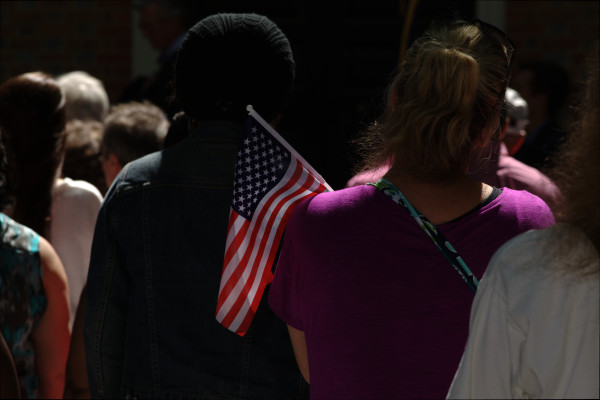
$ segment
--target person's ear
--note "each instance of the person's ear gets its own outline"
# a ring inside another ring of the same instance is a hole
[[[110,154],[107,159],[107,162],[111,168],[112,169],[119,170],[123,167],[117,156],[114,154]]]
[[[107,156],[102,158],[102,166],[104,174],[107,187],[110,187],[111,184],[123,167],[117,156],[114,154],[110,154]]]

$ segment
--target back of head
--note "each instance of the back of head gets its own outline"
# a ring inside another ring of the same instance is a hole
[[[103,127],[101,123],[94,120],[74,120],[68,122],[66,128],[65,153],[62,169],[63,176],[71,178],[75,180],[83,180],[92,184],[98,188],[103,195],[106,191],[106,187],[101,162],[101,146]]]
[[[511,57],[514,49],[503,33],[496,28],[481,21],[459,21],[434,23],[423,36],[417,39],[408,51],[389,89],[387,109],[382,126],[377,129],[382,138],[374,162],[381,165],[388,160],[394,160],[403,171],[423,180],[435,181],[451,179],[465,172],[470,154],[477,145],[484,144],[497,129],[505,91],[508,83]]]
[[[9,80],[0,86],[0,125],[4,128],[6,139],[10,142],[9,151],[12,155],[29,159],[35,159],[42,153],[51,153],[57,150],[63,142],[63,133],[65,125],[65,99],[59,86],[50,76],[40,72],[33,72],[20,75]]]
[[[0,125],[4,134],[3,141],[6,145],[9,161],[9,179],[11,183],[11,193],[16,199],[14,219],[44,235],[44,228],[50,209],[52,184],[57,175],[64,149],[65,101],[62,91],[54,79],[41,72],[25,73],[10,79],[0,86]]]
[[[225,120],[243,122],[247,115],[246,106],[250,103],[265,120],[270,121],[281,112],[290,95],[294,79],[295,64],[288,40],[278,27],[267,17],[255,14],[216,14],[203,19],[191,28],[180,48],[177,59],[175,78],[176,96],[186,114],[195,120]]]
[[[85,72],[81,71],[73,71],[57,77],[57,81],[64,93],[66,98],[66,106],[67,120],[71,120],[75,119],[86,120],[90,119],[98,121],[102,121],[109,109],[109,99],[104,86],[101,81]]]
[[[123,166],[129,162],[148,154],[162,149],[164,139],[169,127],[169,123],[163,111],[155,105],[148,103],[129,102],[113,106],[104,123],[104,131],[102,139],[102,153],[104,158],[113,153]]]

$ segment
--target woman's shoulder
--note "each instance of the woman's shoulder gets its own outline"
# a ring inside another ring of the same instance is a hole
[[[515,190],[508,188],[503,188],[501,194],[493,201],[481,209],[482,213],[486,213],[491,212],[491,215],[497,216],[501,220],[507,223],[512,224],[516,221],[522,232],[532,229],[542,229],[554,225],[555,221],[554,216],[549,206],[541,199],[535,195],[523,190]]]
[[[81,199],[86,199],[91,202],[101,203],[103,198],[99,190],[91,183],[81,180],[73,180],[69,178],[57,179],[53,189],[53,198],[64,197],[73,197]]]
[[[321,193],[302,200],[294,209],[291,215],[286,229],[289,231],[297,229],[317,229],[322,230],[329,227],[339,227],[344,226],[351,221],[356,221],[362,218],[367,217],[372,210],[377,208],[372,202],[378,199],[373,200],[376,189],[372,186],[356,186],[356,187]]]
[[[68,230],[73,229],[73,221],[77,221],[76,225],[82,226],[86,227],[94,225],[103,200],[101,195],[97,188],[88,182],[73,180],[65,178],[55,184],[53,192],[51,210],[51,217],[52,221],[51,228],[53,232],[52,237],[59,230],[67,229]]]
[[[540,197],[525,190],[517,190],[506,187],[504,187],[500,196],[496,200],[497,202],[507,206],[518,208],[531,207],[539,208],[542,212],[551,212],[547,204]]]
[[[64,178],[57,181],[54,186],[52,197],[52,213],[55,214],[64,210],[71,213],[77,210],[83,210],[80,212],[89,212],[96,214],[100,208],[103,198],[99,190],[93,184],[80,180],[73,180],[69,178]]]
[[[308,198],[302,201],[298,206],[298,210],[308,215],[313,215],[317,216],[326,214],[327,215],[339,213],[345,213],[349,211],[354,211],[365,203],[371,201],[373,197],[373,193],[376,191],[375,187],[368,185],[362,185],[328,192],[324,192]]]
[[[39,248],[40,236],[34,231],[28,227],[17,222],[3,213],[0,213],[0,228],[1,242],[18,251],[23,251],[31,253],[35,253],[39,252]]]

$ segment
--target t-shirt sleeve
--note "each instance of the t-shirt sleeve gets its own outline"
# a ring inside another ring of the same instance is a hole
[[[274,313],[288,325],[302,331],[304,330],[301,315],[299,293],[300,279],[301,253],[295,249],[300,245],[302,224],[308,202],[304,201],[297,206],[291,215],[288,224],[287,224],[282,247],[275,271],[269,294],[268,302]]]
[[[544,201],[538,197],[523,191],[531,198],[521,203],[525,205],[523,212],[524,222],[529,225],[528,229],[544,229],[555,224],[553,212]]]
[[[540,198],[526,191],[512,191],[513,194],[511,212],[515,212],[518,218],[520,228],[519,231],[524,232],[531,229],[543,229],[551,226],[555,224],[555,220],[552,212],[548,205]]]

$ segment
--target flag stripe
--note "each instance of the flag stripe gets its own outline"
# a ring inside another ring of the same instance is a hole
[[[273,265],[274,259],[284,230],[290,215],[293,210],[298,203],[305,199],[318,194],[314,191],[319,190],[324,191],[326,188],[320,181],[315,181],[318,185],[317,189],[307,192],[303,192],[295,196],[293,200],[288,204],[283,215],[281,222],[277,227],[277,231],[274,237],[275,238],[272,249],[269,253],[266,263],[266,266]],[[261,286],[258,288],[250,306],[250,309],[254,311],[257,310],[259,304],[266,285],[272,281],[272,277],[267,282],[266,278],[259,281]],[[248,328],[250,321],[251,323],[253,313],[245,312],[246,316],[240,324],[239,327],[235,329],[235,321],[231,325],[232,329],[245,332]],[[244,315],[245,310],[240,310],[240,314]]]
[[[228,265],[235,252],[235,251],[239,246],[248,230],[250,222],[244,218],[239,218],[238,214],[234,210],[230,210],[230,217],[228,229],[227,244],[227,249],[225,255],[224,265]],[[229,246],[235,246],[230,248]]]
[[[244,243],[247,239],[246,235],[251,226],[251,222],[239,215],[232,209],[232,216],[235,218],[236,224],[241,224],[245,226],[245,234],[240,236],[236,235],[232,245],[228,244],[227,247],[228,252],[232,248],[230,262],[224,266],[221,279],[219,294],[217,305],[217,320],[221,321],[223,318],[218,316],[225,310],[230,309],[235,300],[231,295],[232,287],[232,282],[236,282],[242,278],[243,269],[238,267],[240,267],[239,262],[242,258],[245,251]],[[239,247],[232,247],[235,245]]]
[[[263,251],[256,246],[257,237],[259,233],[268,232],[272,229],[272,223],[277,217],[277,213],[273,212],[273,205],[281,201],[281,196],[285,196],[289,190],[294,189],[294,184],[300,176],[304,170],[298,162],[291,164],[287,171],[292,171],[291,175],[291,179],[285,181],[285,184],[276,191],[260,209],[258,216],[254,221],[260,221],[260,226],[251,223],[250,236],[242,258],[239,262],[237,268],[243,271],[242,279],[230,279],[225,285],[224,292],[229,296],[233,295],[236,299],[228,313],[221,322],[223,325],[228,326],[235,317],[235,315],[241,306],[239,303],[245,299],[240,295],[248,293],[246,290],[248,280],[256,275],[254,271],[260,266],[253,262],[256,257],[256,252]],[[261,248],[265,245],[264,241],[265,235],[261,235]],[[264,218],[269,212],[269,219]],[[217,319],[222,313],[218,312]],[[252,266],[249,272],[248,266]],[[235,310],[233,316],[231,310]]]
[[[308,192],[306,190],[300,191],[303,186],[299,186],[295,191],[286,196],[286,198],[275,208],[270,208],[275,215],[281,216],[280,221],[275,228],[275,233],[271,232],[269,236],[270,240],[272,237],[273,244],[266,260],[261,263],[261,270],[266,265],[272,264],[282,233],[290,213],[296,203],[306,197],[307,195],[314,194],[312,191]],[[257,290],[254,286],[248,293],[253,304]],[[270,275],[270,270],[266,270],[262,274]],[[266,283],[269,283],[273,277],[269,277]],[[257,307],[250,307],[254,310]],[[309,176],[313,182],[312,176]],[[304,182],[308,182],[307,178]],[[255,279],[254,282],[258,282]]]
[[[287,222],[293,210],[299,202],[306,198],[327,190],[332,190],[316,171],[255,112],[249,108],[250,114],[247,120],[241,137],[236,168],[232,205],[229,216],[227,237],[216,314],[216,319],[229,329],[243,336],[248,329],[262,298],[266,285],[273,280],[272,267]]]
[[[293,180],[287,180],[285,185],[278,189],[277,185],[271,190],[276,192],[274,195],[267,196],[267,201],[263,204],[259,205],[259,217],[253,219],[248,228],[245,236],[233,253],[237,256],[232,258],[225,269],[232,269],[238,273],[230,273],[226,276],[222,277],[221,284],[220,297],[227,299],[222,302],[228,304],[230,308],[235,303],[235,299],[239,296],[241,288],[238,281],[242,278],[241,271],[244,271],[248,263],[248,258],[253,249],[256,236],[255,232],[259,232],[265,223],[264,216],[268,210],[271,204],[277,200],[280,192],[285,190],[289,187],[293,186]],[[222,307],[217,307],[217,318],[220,322],[224,316],[222,313]],[[295,173],[302,172],[295,169],[292,172],[289,166],[286,175],[291,174],[292,178],[296,177]],[[229,250],[231,245],[228,242],[227,249]],[[242,216],[236,217],[245,220]],[[234,298],[229,300],[233,293]],[[238,215],[234,210],[232,214]],[[257,221],[260,226],[257,227]]]
[[[230,219],[226,244],[226,250],[223,270],[221,279],[224,283],[228,280],[235,269],[235,265],[230,263],[242,246],[244,240],[251,225],[251,222],[240,216],[233,210],[230,210]],[[223,290],[223,284],[222,282],[220,290]]]
[[[256,311],[258,303],[253,300],[262,298],[262,291],[259,292],[259,284],[264,282],[265,286],[272,281],[272,277],[270,269],[264,269],[268,263],[268,259],[273,259],[276,253],[280,238],[283,231],[279,229],[284,227],[290,214],[287,212],[292,210],[291,206],[303,199],[313,191],[309,192],[305,189],[307,184],[313,185],[314,179],[307,171],[303,171],[304,180],[302,185],[296,185],[293,192],[289,192],[285,198],[274,208],[272,208],[272,215],[277,216],[281,221],[276,225],[271,224],[271,231],[269,236],[269,240],[273,244],[267,251],[268,253],[266,258],[261,253],[261,260],[258,264],[258,268],[252,268],[251,273],[251,279],[247,280],[243,292],[249,301],[241,302],[237,302],[232,309],[234,319],[231,324],[231,328],[237,330],[237,326],[241,323],[242,317],[247,314],[249,310]],[[264,290],[264,285],[261,289]],[[262,279],[255,279],[258,277]]]

